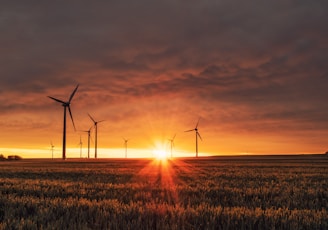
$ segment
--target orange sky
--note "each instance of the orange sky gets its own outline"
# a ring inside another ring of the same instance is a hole
[[[136,157],[151,155],[153,149],[160,148],[169,149],[169,139],[176,134],[174,153],[180,156],[193,156],[195,152],[195,134],[183,132],[193,128],[200,117],[199,130],[203,140],[199,142],[199,155],[254,153],[258,154],[289,153],[322,153],[327,151],[328,121],[327,87],[328,83],[327,69],[328,51],[326,23],[328,6],[326,2],[295,2],[277,1],[271,2],[215,1],[180,3],[169,1],[158,3],[146,0],[135,2],[104,2],[96,4],[81,0],[78,6],[71,3],[46,2],[35,5],[22,3],[19,7],[13,3],[4,3],[0,10],[0,52],[0,152],[6,155],[16,153],[26,157],[50,157],[50,140],[54,143],[57,156],[61,156],[63,113],[63,108],[46,96],[67,100],[76,85],[80,84],[71,106],[77,130],[87,130],[92,124],[87,112],[98,120],[106,120],[99,127],[98,137],[99,157],[124,157],[124,142],[122,137],[129,139],[130,154]],[[68,116],[67,129],[67,157],[79,157],[78,145],[82,134],[83,148],[87,145],[87,133],[75,132]],[[91,153],[95,144],[91,143]]]

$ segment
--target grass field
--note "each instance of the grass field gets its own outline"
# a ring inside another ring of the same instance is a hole
[[[65,161],[59,160],[29,160],[0,162],[0,229],[328,229],[328,156],[306,156],[220,157],[192,159],[178,159],[163,161],[147,159],[120,159],[88,160],[70,159]]]

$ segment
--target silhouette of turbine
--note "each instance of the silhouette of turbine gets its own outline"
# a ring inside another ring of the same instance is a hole
[[[54,146],[52,141],[50,142],[51,146],[52,158],[53,160],[53,156],[54,148],[56,146]]]
[[[82,148],[83,142],[82,144],[81,134],[80,136],[80,140],[79,144],[80,148],[80,158],[82,158]]]
[[[50,96],[47,96],[51,99],[57,102],[61,103],[64,108],[64,113],[63,130],[63,146],[62,159],[65,160],[66,158],[66,111],[68,107],[69,112],[72,122],[74,129],[75,130],[76,130],[72,114],[70,107],[71,102],[79,86],[78,84],[71,94],[69,100],[65,102],[65,101],[60,100]]]
[[[98,123],[105,121],[106,120],[96,121],[89,113],[88,115],[93,122],[94,123],[95,131],[95,158],[97,158],[97,127]]]
[[[176,136],[176,134],[175,134],[172,139],[168,139],[170,142],[171,158],[173,157],[172,152],[172,150],[174,146],[174,140]]]
[[[129,139],[127,139],[123,138],[124,142],[125,152],[125,158],[127,158],[127,146]]]
[[[88,135],[88,160],[90,157],[90,135],[92,127],[92,126],[88,129],[90,130],[83,131],[81,132],[86,132]]]
[[[196,157],[198,157],[198,136],[202,141],[202,139],[198,131],[198,126],[200,118],[199,118],[197,123],[194,129],[188,130],[184,132],[188,132],[195,131],[196,139]]]

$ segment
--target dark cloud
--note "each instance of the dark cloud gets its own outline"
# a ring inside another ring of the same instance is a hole
[[[54,109],[46,96],[67,97],[76,84],[81,83],[76,99],[77,116],[82,120],[87,109],[118,121],[129,116],[141,119],[145,114],[144,110],[155,111],[156,116],[174,111],[178,116],[188,113],[187,118],[193,119],[199,115],[214,120],[215,129],[220,130],[220,124],[225,120],[225,127],[269,131],[275,126],[275,130],[283,133],[292,127],[299,130],[308,129],[327,130],[327,84],[328,36],[326,28],[328,1],[250,1],[142,1],[59,1],[47,2],[31,1],[19,4],[9,1],[3,2],[0,11],[0,93],[0,109],[4,115],[21,113],[25,111],[30,116]],[[176,105],[171,109],[168,100],[175,100]],[[117,126],[124,126],[122,122],[117,122]]]

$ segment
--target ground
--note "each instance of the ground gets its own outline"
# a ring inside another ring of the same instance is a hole
[[[310,156],[275,156],[215,157],[157,160],[149,159],[109,159],[87,160],[74,159],[62,160],[28,160],[0,162],[0,229],[18,229],[22,228],[33,229],[188,229],[328,229],[328,223],[328,159],[323,155],[314,155]]]

